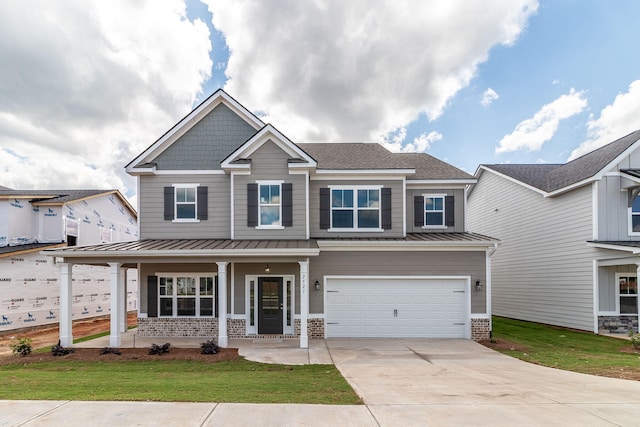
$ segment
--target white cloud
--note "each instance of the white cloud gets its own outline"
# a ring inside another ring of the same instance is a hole
[[[606,106],[600,113],[600,116],[596,119],[591,118],[587,123],[588,133],[589,139],[581,144],[570,155],[568,160],[572,160],[628,134],[636,130],[640,129],[640,116],[637,111],[640,111],[640,80],[636,80],[630,84],[627,92],[618,94],[611,105]]]
[[[382,144],[391,151],[396,152],[426,152],[430,147],[432,143],[442,139],[443,136],[439,132],[433,131],[429,133],[423,133],[414,139],[412,143],[404,144],[404,140],[406,136],[406,130],[403,128],[399,134],[402,138],[394,138],[390,141],[387,141]]]
[[[298,142],[384,140],[381,136],[404,127],[424,112],[431,121],[440,115],[450,99],[473,78],[479,64],[487,60],[489,50],[496,45],[510,45],[515,41],[538,6],[536,0],[498,0],[471,2],[464,0],[409,2],[376,2],[375,7],[369,2],[275,0],[270,2],[239,2],[231,0],[205,0],[209,5],[215,27],[224,34],[230,53],[226,74],[228,78],[225,89],[251,109],[268,112],[266,120],[271,121]]]
[[[552,102],[543,106],[533,117],[520,122],[512,133],[505,136],[500,140],[499,145],[496,149],[496,153],[502,153],[511,152],[519,150],[536,151],[541,149],[542,145],[553,137],[558,127],[561,120],[568,118],[581,112],[587,107],[587,101],[582,91],[578,92],[571,88],[570,93],[561,96]]]
[[[487,89],[483,94],[480,103],[485,107],[487,107],[492,104],[495,100],[499,99],[499,95],[491,88],[487,88]]]
[[[124,165],[187,113],[211,71],[209,32],[205,22],[186,20],[184,3],[180,0],[156,1],[42,1],[0,2],[0,55],[3,63],[0,74],[0,184],[19,189],[111,187],[130,193],[135,190],[134,179],[124,174]]]

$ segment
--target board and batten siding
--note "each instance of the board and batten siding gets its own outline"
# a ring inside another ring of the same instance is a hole
[[[406,221],[408,233],[437,232],[465,232],[464,215],[464,199],[465,195],[463,189],[418,189],[412,188],[407,190],[406,203]],[[414,215],[414,197],[423,195],[424,194],[443,194],[454,197],[454,207],[455,219],[454,226],[443,228],[424,228],[420,226],[415,226]]]
[[[251,175],[234,175],[234,239],[306,239],[306,176],[302,174],[289,174],[288,164],[289,156],[273,142],[267,141],[250,156],[251,162]],[[280,181],[292,184],[293,219],[292,226],[281,229],[261,229],[247,226],[247,184],[270,180]]]
[[[182,174],[180,175],[166,175],[140,176],[139,206],[140,224],[140,235],[142,239],[230,239],[230,192],[229,177],[223,174],[207,175],[196,175]],[[164,187],[170,187],[174,184],[182,184],[197,184],[208,187],[208,219],[197,222],[174,222],[164,219]]]
[[[368,276],[470,276],[472,285],[477,279],[484,283],[486,278],[486,251],[416,251],[412,252],[394,251],[324,251],[317,257],[310,258],[309,271],[309,283],[313,284],[317,279],[321,284],[325,275]],[[486,287],[480,291],[476,291],[474,286],[471,286],[471,314],[486,314]],[[323,312],[322,306],[316,306],[317,299],[313,298],[310,302],[310,312],[317,313]],[[311,285],[310,294],[317,293]]]
[[[592,238],[592,185],[587,185],[553,198],[544,198],[541,194],[484,170],[468,199],[468,224],[471,231],[491,236],[500,240],[500,245],[492,258],[492,311],[495,315],[592,331],[594,327],[593,262],[598,251],[589,247],[586,242]]]
[[[403,186],[401,180],[358,180],[354,178],[354,180],[310,180],[310,196],[309,200],[310,210],[310,232],[311,238],[335,238],[352,237],[363,238],[372,237],[376,238],[389,237],[403,237]],[[391,188],[391,229],[373,232],[359,231],[355,232],[351,231],[329,231],[324,229],[320,229],[320,188],[326,188],[330,186],[382,186],[387,188]],[[409,204],[406,209],[410,209]]]

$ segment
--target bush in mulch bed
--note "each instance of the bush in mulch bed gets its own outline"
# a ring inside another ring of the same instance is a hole
[[[201,343],[201,354],[214,354],[218,353],[219,349],[219,348],[215,343],[213,340],[209,340],[204,343]]]
[[[51,351],[51,353],[55,356],[64,356],[74,352],[74,350],[70,348],[64,348],[60,343],[60,339],[57,344],[57,345],[52,346]]]
[[[160,355],[165,353],[169,353],[170,345],[170,343],[166,343],[161,346],[154,344],[151,345],[149,352],[150,355]]]
[[[108,347],[104,347],[104,348],[100,350],[100,355],[111,354],[117,355],[121,355],[122,353],[117,349]]]

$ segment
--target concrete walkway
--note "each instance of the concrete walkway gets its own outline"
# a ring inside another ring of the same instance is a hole
[[[252,426],[459,426],[632,426],[640,425],[640,382],[599,377],[562,371],[529,364],[500,354],[468,340],[390,339],[329,339],[310,341],[310,349],[300,349],[296,340],[233,340],[230,344],[239,348],[239,353],[252,360],[286,363],[334,363],[367,405],[353,406],[198,403],[16,401],[0,401],[0,426],[65,426],[82,425],[107,426],[122,425],[153,426],[211,426],[215,425]],[[172,345],[179,346],[171,339]]]

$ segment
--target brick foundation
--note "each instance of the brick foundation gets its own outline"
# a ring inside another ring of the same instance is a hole
[[[490,319],[471,319],[471,339],[475,341],[487,340],[490,339]]]
[[[307,334],[308,338],[313,339],[324,339],[324,319],[320,318],[308,318],[307,323]],[[300,319],[294,319],[294,332],[295,336],[300,336],[300,328],[301,324]]]
[[[138,318],[138,329],[137,334],[141,337],[217,337],[218,327],[218,318]]]
[[[614,333],[627,334],[631,330],[637,333],[639,325],[638,320],[638,316],[598,316],[598,329],[610,333]]]

